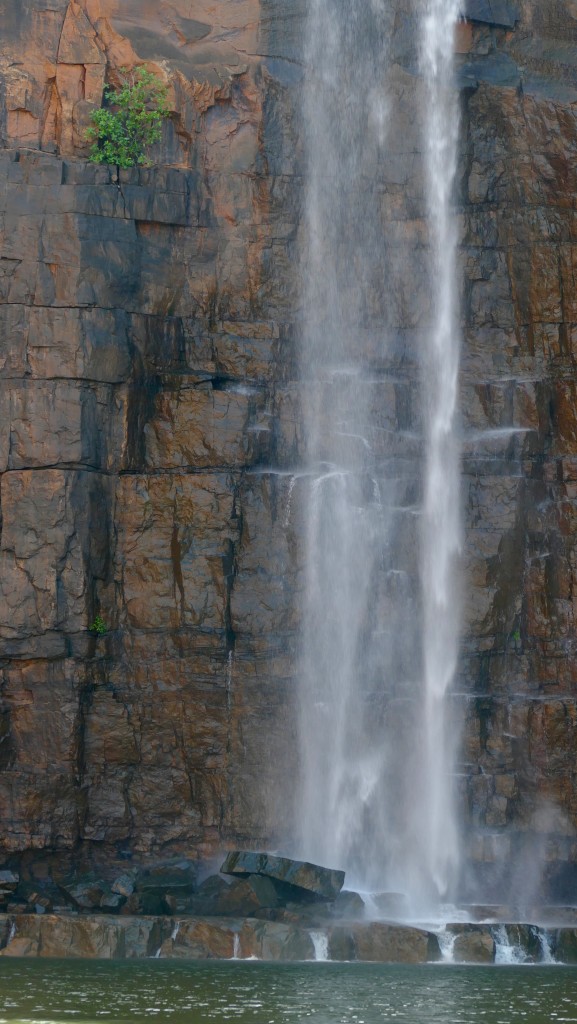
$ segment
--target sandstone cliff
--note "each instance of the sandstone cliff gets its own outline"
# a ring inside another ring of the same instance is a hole
[[[261,471],[293,463],[298,429],[292,402],[294,279],[290,264],[298,220],[293,157],[278,78],[258,52],[258,38],[268,32],[257,3],[206,5],[190,19],[190,3],[39,3],[3,8],[2,309],[0,458],[2,514],[0,629],[2,666],[0,819],[2,850],[73,850],[82,840],[113,853],[145,853],[172,845],[195,856],[221,846],[232,836],[251,841],[269,834],[265,797],[294,740],[285,708],[290,687],[297,561],[294,522],[284,527],[290,478]],[[104,76],[142,58],[171,84],[172,118],[153,170],[116,173],[86,164],[83,133],[90,105],[100,101]],[[98,613],[109,629],[100,640],[86,630]]]
[[[299,304],[297,273],[303,168],[298,114],[304,4],[275,0],[161,0],[10,0],[0,13],[2,220],[0,374],[0,849],[5,853],[67,851],[80,859],[179,851],[202,857],[225,845],[274,841],[289,817],[294,765],[294,682],[302,561],[302,483],[294,476],[302,451],[296,366]],[[466,519],[466,625],[459,690],[467,719],[462,784],[473,861],[503,864],[530,848],[562,890],[577,859],[575,607],[577,438],[576,386],[577,10],[573,1],[502,3],[500,16],[472,0],[458,40],[463,109],[460,185],[464,318],[463,395]],[[415,43],[410,2],[398,2],[394,45],[398,124],[383,177],[383,220],[392,239],[387,255],[398,270],[396,320],[400,360],[416,366],[421,316],[418,286],[423,203],[414,166]],[[116,173],[86,164],[85,126],[106,82],[134,61],[144,62],[170,84],[171,118],[153,168]],[[393,426],[414,427],[416,402],[408,395],[391,395],[386,414]],[[96,614],[109,626],[101,640],[87,632]]]

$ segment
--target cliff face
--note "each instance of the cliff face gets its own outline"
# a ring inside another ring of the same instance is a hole
[[[567,863],[575,860],[576,791],[575,784],[575,573],[576,563],[575,448],[577,413],[575,385],[575,235],[577,78],[573,51],[577,34],[575,5],[525,3],[516,30],[476,25],[462,58],[461,78],[465,89],[463,176],[464,227],[463,242],[464,294],[463,415],[472,439],[465,444],[467,638],[464,643],[463,676],[470,693],[465,757],[470,764],[467,806],[478,832],[472,831],[472,859],[512,865],[512,889],[537,886],[542,872],[553,881],[551,892],[568,899],[574,881]]]
[[[4,51],[5,150],[2,159],[1,509],[0,627],[2,663],[0,812],[3,850],[71,849],[80,841],[144,854],[171,844],[196,856],[234,840],[257,840],[270,830],[265,799],[294,740],[284,711],[290,687],[297,563],[293,522],[284,526],[290,478],[262,473],[258,467],[293,463],[298,427],[292,407],[294,297],[291,253],[297,226],[290,133],[284,130],[279,80],[255,54],[262,16],[257,3],[206,5],[216,22],[189,19],[190,4],[38,3],[4,5],[1,29]],[[172,84],[173,115],[156,169],[116,173],[81,161],[88,103],[100,102],[104,73],[136,60],[135,53]],[[98,613],[109,628],[105,638],[92,638],[86,629]]]
[[[302,482],[291,475],[302,454],[296,363],[299,306],[297,266],[302,204],[302,145],[298,121],[304,5],[271,0],[190,4],[184,0],[13,0],[0,13],[2,220],[0,375],[0,811],[2,852],[47,851],[145,856],[173,849],[204,856],[227,844],[271,842],[284,826],[295,781],[294,686],[302,565]],[[496,25],[473,0],[457,39],[464,104],[459,198],[462,206],[464,491],[467,525],[464,634],[460,692],[466,720],[462,796],[471,860],[491,866],[532,848],[560,885],[577,855],[575,607],[577,439],[576,349],[577,167],[577,12],[573,3],[519,3],[519,20],[510,4]],[[399,2],[393,45],[398,106],[384,183],[383,217],[397,232],[386,257],[397,264],[395,315],[401,356],[410,362],[424,317],[418,290],[422,207],[414,164],[415,51],[410,4]],[[116,172],[85,163],[84,128],[105,82],[138,59],[167,79],[173,113],[152,169]],[[390,425],[410,430],[419,417],[391,395]],[[97,614],[109,629],[100,640],[86,630]]]

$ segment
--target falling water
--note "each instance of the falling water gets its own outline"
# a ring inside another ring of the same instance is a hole
[[[316,931],[311,931],[310,936],[313,944],[315,955],[315,960],[319,962],[326,962],[329,958],[329,938],[327,933]]]
[[[454,674],[457,620],[454,607],[453,565],[458,548],[458,454],[454,435],[457,357],[454,287],[454,230],[449,203],[454,174],[457,115],[451,89],[453,1],[431,3],[430,12],[415,19],[422,28],[422,80],[400,69],[391,52],[396,13],[390,0],[310,0],[308,11],[304,122],[307,162],[301,377],[307,442],[308,526],[300,702],[301,786],[298,793],[299,853],[312,860],[347,869],[347,885],[407,893],[416,911],[447,893],[449,873],[456,865],[456,838],[448,783],[452,752],[446,753],[445,698]],[[433,257],[425,268],[424,248],[408,242],[403,222],[415,214],[394,212],[405,202],[400,182],[419,145],[426,158]],[[417,360],[403,341],[407,324],[421,337],[431,335],[424,397],[419,395]],[[412,94],[419,98],[399,128],[396,110]],[[433,283],[435,299],[432,321],[426,298]]]
[[[448,697],[456,671],[459,621],[456,564],[461,548],[460,497],[460,456],[456,433],[459,357],[459,335],[457,323],[456,267],[457,229],[451,202],[456,171],[459,118],[457,96],[452,80],[454,29],[459,14],[460,0],[430,0],[423,19],[422,60],[427,108],[425,118],[427,190],[431,233],[431,278],[433,285],[433,321],[423,377],[426,412],[426,460],[424,511],[422,527],[422,571],[424,682],[424,766],[420,795],[422,824],[420,837],[433,897],[448,898],[459,868],[458,841],[451,776],[456,750],[455,738],[457,733],[448,713]]]

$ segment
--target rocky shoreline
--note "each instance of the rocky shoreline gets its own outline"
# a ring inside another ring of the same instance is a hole
[[[366,903],[361,894],[343,889],[345,873],[267,853],[235,851],[227,855],[219,871],[198,882],[198,866],[188,859],[128,870],[113,878],[103,879],[92,874],[64,876],[56,872],[34,880],[22,879],[16,870],[3,869],[0,876],[0,956],[105,959],[167,958],[188,960],[339,961],[419,964],[428,962],[485,963],[503,962],[507,955],[516,963],[577,962],[577,912],[569,908],[549,908],[543,919],[556,920],[556,926],[546,930],[534,924],[507,924],[506,907],[470,907],[467,912],[474,923],[452,923],[437,927],[418,927],[398,921],[407,910],[401,893],[376,893]]]
[[[221,918],[71,914],[54,915],[0,914],[0,957],[75,958],[109,960],[160,958],[187,960],[247,960],[296,962],[321,960],[414,964],[441,962],[492,964],[497,961],[498,931],[517,953],[511,962],[577,964],[577,928],[560,928],[549,931],[547,951],[543,942],[543,931],[532,925],[513,924],[505,926],[450,924],[439,933],[409,926],[371,921],[338,923],[316,930],[300,925],[249,918]]]

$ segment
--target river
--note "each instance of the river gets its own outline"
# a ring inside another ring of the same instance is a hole
[[[550,1021],[577,1022],[577,968],[556,966],[541,967],[395,966],[326,963],[287,965],[238,962],[213,963],[209,962],[180,963],[164,961],[125,963],[2,959],[0,963],[0,1022],[59,1024],[66,1021],[148,1022],[154,1019],[181,1024],[234,1021],[243,1024],[300,1024],[305,1021],[317,1024],[503,1024],[545,1024]]]

